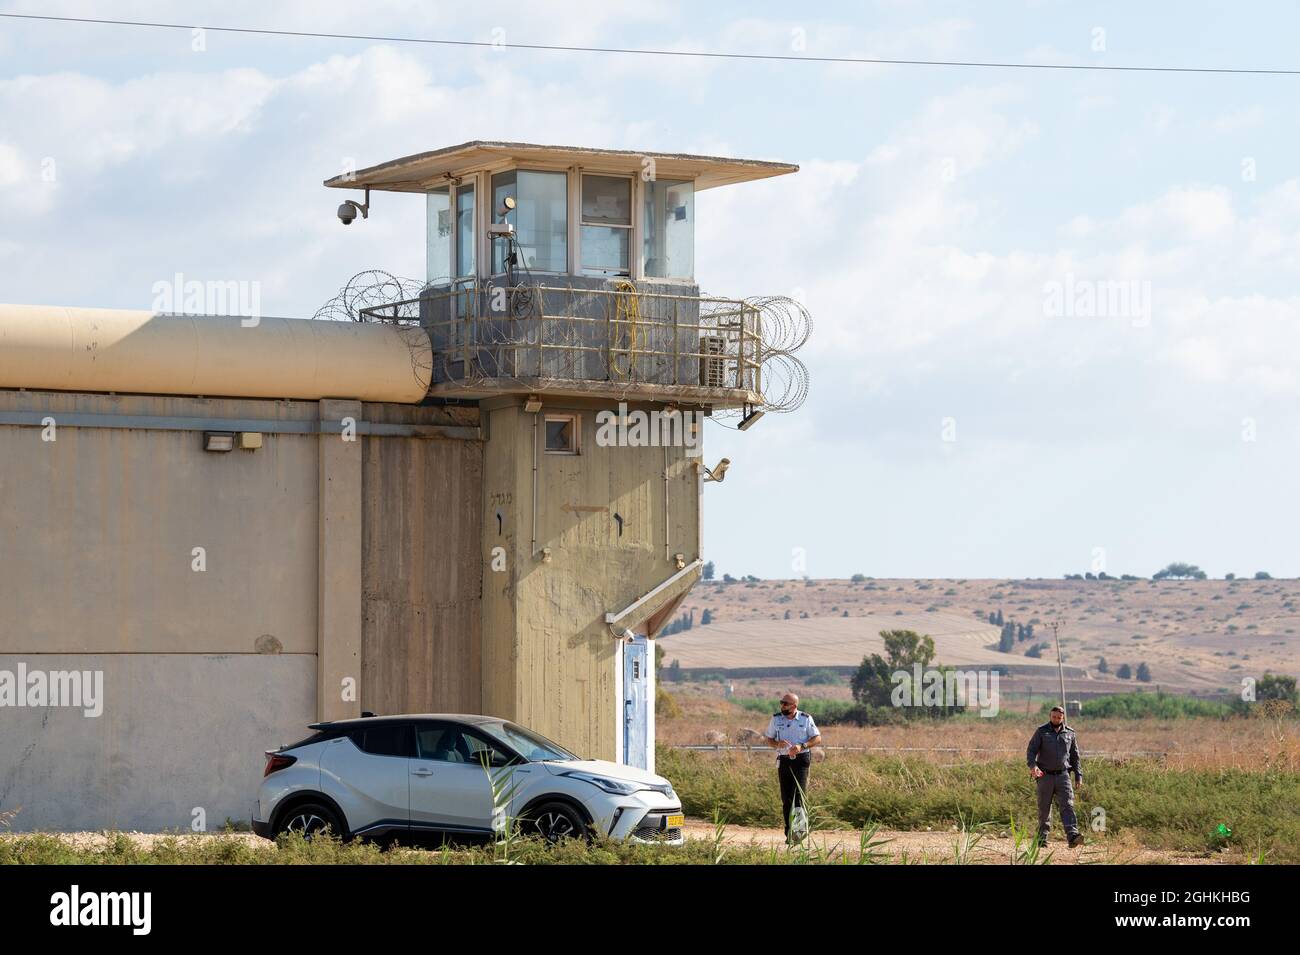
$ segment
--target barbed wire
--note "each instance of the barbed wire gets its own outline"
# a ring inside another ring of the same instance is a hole
[[[390,302],[408,300],[419,295],[425,284],[413,279],[400,278],[382,270],[372,269],[357,273],[344,285],[336,295],[321,306],[312,316],[312,320],[364,322],[372,321],[364,311]],[[412,318],[394,322],[410,354],[412,373],[426,391],[432,382],[433,372],[428,336],[419,326],[418,308]]]
[[[604,381],[623,385],[614,398],[625,401],[643,384],[681,384],[684,379],[711,387],[751,390],[761,396],[754,409],[789,414],[806,402],[811,383],[810,371],[794,353],[806,345],[814,327],[810,313],[800,302],[786,296],[763,296],[737,300],[706,295],[684,296],[637,287],[629,280],[618,280],[613,287],[514,285],[436,285],[437,294],[426,294],[430,285],[375,269],[359,272],[312,317],[324,320],[375,321],[421,329],[433,346],[433,368],[424,369],[432,380],[475,384],[533,379]],[[718,409],[713,416],[721,424],[739,417],[741,409]]]

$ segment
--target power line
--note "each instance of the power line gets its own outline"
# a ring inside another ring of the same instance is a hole
[[[224,33],[320,39],[336,39],[478,48],[516,49],[546,52],[657,56],[710,59],[872,65],[1113,72],[1224,74],[1249,75],[1300,75],[1300,70],[1158,66],[1127,66],[1092,64],[1068,64],[817,56],[560,45],[446,39],[214,26],[174,23],[7,13],[0,13],[2,18],[54,22],[207,31]]]

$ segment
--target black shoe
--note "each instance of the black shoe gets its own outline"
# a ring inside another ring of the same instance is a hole
[[[1046,847],[1048,843],[1048,839],[1046,835],[1041,835],[1037,837],[1036,842],[1037,846],[1041,848]]]
[[[1068,845],[1071,850],[1084,844],[1084,837],[1079,833],[1074,833],[1069,838]]]

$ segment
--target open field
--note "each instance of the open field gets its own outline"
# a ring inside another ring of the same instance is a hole
[[[1004,620],[1034,626],[1033,638],[1017,644],[1012,654],[993,652],[992,659],[1019,666],[1036,664],[1023,656],[1034,643],[1051,642],[1050,622],[1060,620],[1062,649],[1070,693],[1110,693],[1134,689],[1135,681],[1112,676],[1119,664],[1147,663],[1154,684],[1170,691],[1232,695],[1239,691],[1242,677],[1270,672],[1300,675],[1300,580],[1111,581],[1019,580],[878,580],[781,580],[698,584],[680,610],[695,617],[694,628],[662,639],[667,667],[674,658],[702,660],[701,666],[757,669],[796,666],[854,666],[881,629],[912,629],[936,634],[939,664],[962,665],[960,636],[979,638],[979,649],[997,645],[998,628],[988,624],[988,614],[1000,611]],[[1040,696],[1055,684],[1055,674],[1050,667],[1043,678],[1018,676],[1002,682],[1004,694],[1021,693],[1028,682]],[[1105,656],[1112,675],[1098,673],[1097,658]],[[1042,661],[1056,662],[1051,646],[1042,652]],[[704,639],[713,625],[725,639]],[[700,625],[706,608],[713,619],[709,626]],[[848,639],[856,631],[860,646]]]
[[[1155,758],[1171,768],[1260,770],[1271,768],[1300,773],[1300,722],[1264,719],[1088,720],[1086,714],[1071,718],[1086,762],[1101,758],[1121,762],[1130,754],[1158,754]],[[822,727],[825,745],[933,752],[916,754],[934,762],[1022,760],[1032,730],[1044,721],[1035,710],[1032,716],[1004,713],[997,720],[968,716],[943,722],[920,721],[900,726],[864,727],[840,725]],[[717,685],[668,685],[681,715],[657,718],[656,733],[660,746],[701,745],[722,737],[728,744],[748,740],[766,728],[766,715],[748,710],[725,698]],[[737,681],[737,695],[767,697],[774,713],[777,699],[790,682],[810,698],[830,696],[825,686],[800,687],[798,681]],[[807,707],[816,716],[816,702]]]
[[[1085,767],[1085,785],[1075,799],[1082,830],[1101,848],[1127,846],[1213,858],[1224,847],[1233,847],[1244,858],[1261,855],[1270,862],[1300,863],[1300,774],[1281,770],[1175,769],[1148,758],[1117,763],[1097,760]],[[1034,795],[1022,758],[944,765],[916,756],[887,756],[835,753],[813,766],[808,799],[820,828],[952,831],[954,827],[1005,838],[1012,825],[1033,830],[1036,819]],[[774,759],[735,753],[711,753],[661,749],[658,770],[672,780],[689,816],[712,818],[715,812],[727,823],[770,828],[781,825]],[[1231,830],[1230,836],[1217,833],[1221,823]],[[1054,819],[1054,834],[1060,835],[1059,821]]]

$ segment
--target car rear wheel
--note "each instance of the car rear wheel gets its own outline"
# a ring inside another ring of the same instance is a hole
[[[285,813],[277,828],[276,834],[287,832],[298,832],[307,842],[327,831],[339,838],[345,837],[345,832],[336,814],[330,808],[318,803],[305,803],[291,809]]]
[[[530,829],[549,843],[556,843],[565,838],[590,839],[590,831],[586,822],[574,808],[563,802],[556,801],[542,804],[529,813]]]

